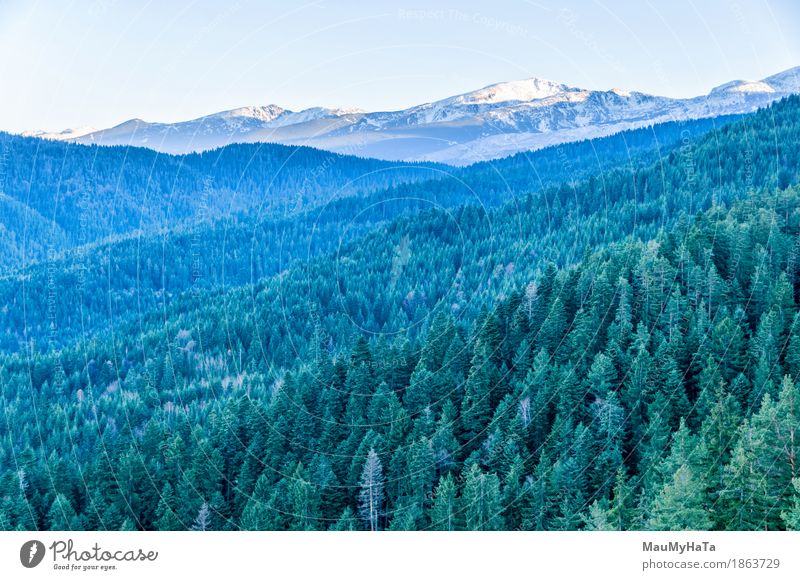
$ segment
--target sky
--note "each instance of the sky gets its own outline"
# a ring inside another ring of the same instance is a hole
[[[673,97],[698,96],[731,79],[759,79],[800,64],[800,2],[793,0],[548,1],[544,0],[445,1],[363,0],[274,2],[235,0],[221,2],[88,0],[81,2],[0,0],[0,131],[53,130],[82,126],[109,127],[132,118],[171,123],[241,106],[275,104],[294,110],[315,106],[395,110],[473,90],[500,81],[540,77],[588,89],[631,89]]]

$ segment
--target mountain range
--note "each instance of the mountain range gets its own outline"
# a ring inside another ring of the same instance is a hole
[[[790,94],[800,93],[800,66],[757,81],[735,80],[714,88],[706,95],[685,99],[656,96],[640,92],[614,89],[604,91],[588,90],[537,78],[495,84],[463,94],[393,112],[368,112],[357,109],[312,108],[296,112],[275,105],[243,107],[177,123],[154,123],[135,118],[108,129],[69,129],[60,133],[27,132],[27,135],[87,144],[140,146],[166,153],[178,154],[212,149],[232,143],[266,142],[293,145],[305,145],[331,151],[387,160],[432,161],[458,165],[503,157],[521,151],[608,135],[624,130],[665,122],[752,112]]]

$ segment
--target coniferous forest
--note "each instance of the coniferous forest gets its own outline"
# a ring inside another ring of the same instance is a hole
[[[463,167],[391,163],[278,145],[234,145],[201,154],[171,156],[133,148],[85,146],[0,134],[6,167],[0,211],[2,333],[0,351],[0,530],[800,530],[800,98],[792,96],[753,114],[660,125]]]

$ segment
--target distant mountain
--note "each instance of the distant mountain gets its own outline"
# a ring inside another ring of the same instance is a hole
[[[67,141],[75,139],[97,131],[97,129],[93,127],[80,127],[78,128],[69,128],[59,132],[49,132],[38,130],[24,131],[21,135],[24,137],[34,137],[59,141]]]
[[[38,135],[48,138],[106,145],[135,145],[170,153],[182,153],[209,149],[235,142],[271,142],[294,145],[306,145],[332,151],[388,160],[426,160],[461,165],[552,145],[608,135],[621,131],[662,122],[748,113],[791,94],[800,93],[800,66],[758,81],[735,80],[712,89],[708,95],[685,99],[670,98],[623,90],[591,91],[537,78],[494,84],[475,91],[393,112],[365,112],[360,110],[315,108],[295,112],[273,105],[235,109],[180,123],[152,123],[134,119],[111,128],[87,133],[80,131]]]

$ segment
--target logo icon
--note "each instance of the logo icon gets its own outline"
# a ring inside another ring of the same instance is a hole
[[[27,568],[33,568],[41,563],[45,555],[45,547],[43,543],[37,540],[30,540],[23,544],[20,550],[20,560],[23,566]]]

